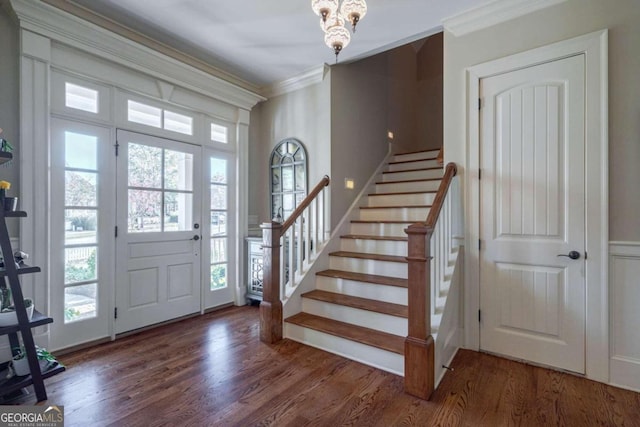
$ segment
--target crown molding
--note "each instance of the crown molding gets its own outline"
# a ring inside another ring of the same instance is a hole
[[[11,5],[19,20],[21,28],[94,55],[139,71],[154,77],[237,107],[249,110],[257,103],[266,99],[253,91],[246,89],[158,51],[72,14],[40,1],[26,0],[10,0]]]
[[[292,92],[321,82],[323,81],[326,75],[330,70],[330,65],[324,64],[320,66],[306,71],[298,75],[277,83],[264,87],[261,92],[265,96],[269,98]]]
[[[463,12],[448,18],[442,19],[442,24],[445,30],[457,37],[461,36],[496,25],[545,8],[550,7],[563,2],[567,0],[496,0],[491,2]]]

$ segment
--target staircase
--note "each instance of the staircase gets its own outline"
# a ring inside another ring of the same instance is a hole
[[[404,343],[408,333],[407,282],[408,266],[406,258],[408,245],[405,230],[412,223],[425,221],[443,175],[443,167],[435,160],[439,150],[395,155],[389,163],[380,180],[375,185],[375,192],[367,196],[357,219],[351,222],[349,234],[341,236],[340,251],[330,253],[330,269],[316,273],[316,290],[302,294],[302,312],[285,319],[285,337],[400,375],[404,375]],[[438,294],[432,305],[432,333],[435,342],[447,294],[447,284],[440,284]]]

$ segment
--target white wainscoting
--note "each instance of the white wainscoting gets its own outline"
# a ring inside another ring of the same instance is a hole
[[[610,375],[610,384],[640,392],[640,242],[610,242]]]

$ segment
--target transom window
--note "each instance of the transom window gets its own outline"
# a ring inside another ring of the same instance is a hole
[[[65,84],[65,106],[68,107],[92,113],[98,113],[98,91],[78,85],[67,82]]]
[[[128,121],[154,127],[188,135],[193,135],[193,118],[189,116],[174,112],[131,100],[128,101],[127,117]]]
[[[271,192],[272,196],[271,209],[271,215],[273,219],[284,220],[294,211],[296,206],[303,201],[307,193],[307,180],[306,176],[307,162],[307,157],[305,149],[300,141],[293,139],[287,139],[279,143],[272,152],[270,161],[271,169]]]

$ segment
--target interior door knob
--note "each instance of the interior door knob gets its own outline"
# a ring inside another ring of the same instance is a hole
[[[560,254],[556,256],[561,257],[567,257],[573,260],[576,260],[580,258],[581,254],[577,251],[571,251],[567,254]]]

